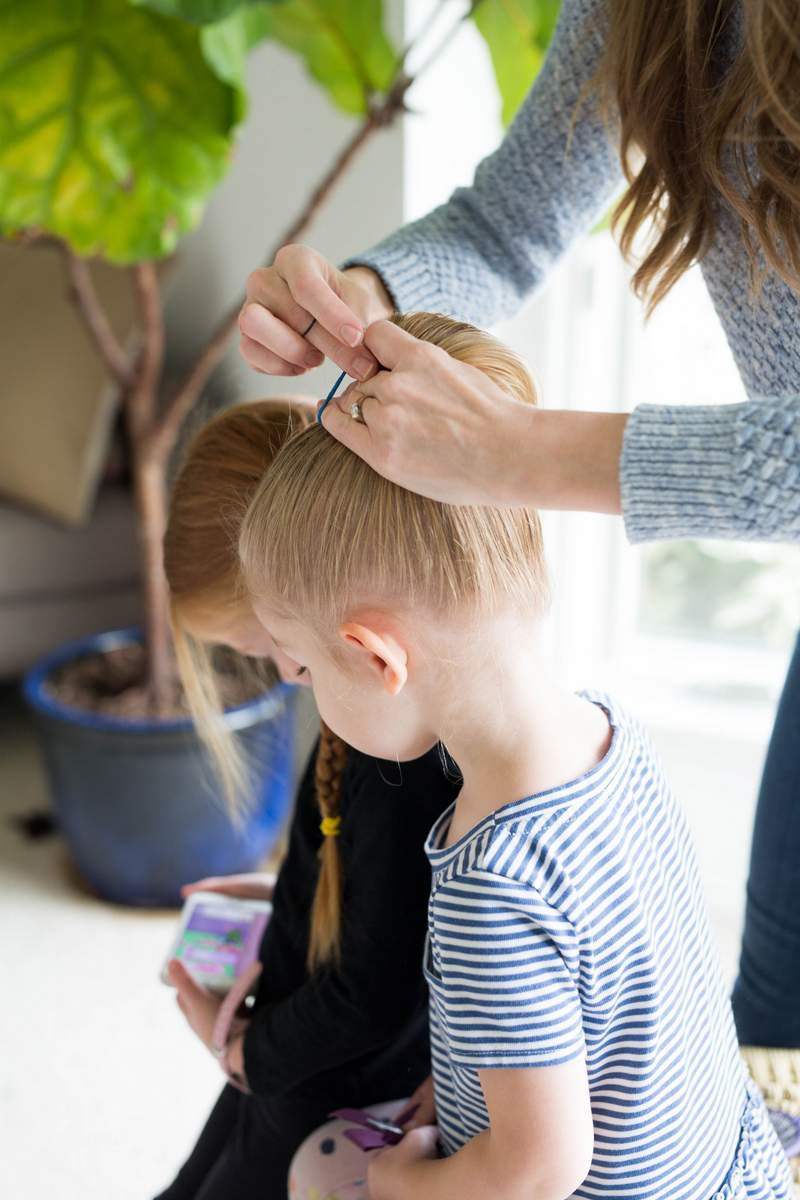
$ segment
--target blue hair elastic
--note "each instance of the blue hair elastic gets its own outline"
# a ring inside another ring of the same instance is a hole
[[[346,371],[342,371],[325,398],[317,413],[316,422],[322,425],[322,416],[325,410],[331,401],[335,396],[339,388],[347,373]]]

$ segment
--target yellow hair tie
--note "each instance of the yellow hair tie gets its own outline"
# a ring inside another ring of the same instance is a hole
[[[320,829],[325,837],[334,837],[339,835],[341,823],[341,816],[325,816],[320,824]]]

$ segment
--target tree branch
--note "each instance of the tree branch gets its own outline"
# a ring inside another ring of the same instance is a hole
[[[165,342],[165,332],[159,282],[154,262],[144,261],[131,268],[137,298],[141,327],[142,347],[138,360],[136,378],[128,397],[128,425],[132,437],[136,440],[152,436],[154,432]]]
[[[103,361],[116,381],[123,389],[127,389],[133,380],[134,370],[133,360],[126,354],[118,341],[95,289],[88,266],[84,260],[80,258],[65,244],[61,243],[67,261],[72,297],[78,311]]]
[[[175,441],[183,421],[196,402],[210,376],[225,355],[245,298],[241,296],[222,318],[208,341],[183,379],[158,424],[155,436],[169,446]],[[279,238],[265,259],[265,265],[271,263],[282,246],[299,239],[310,224],[354,158],[377,129],[387,124],[390,118],[385,104],[381,104],[365,118],[314,189],[302,211]],[[398,88],[392,98],[392,110],[394,114],[402,110],[406,83],[401,92]]]
[[[389,127],[406,108],[406,94],[413,84],[437,59],[463,24],[472,16],[482,0],[471,0],[468,9],[460,14],[421,67],[416,70],[413,78],[405,73],[404,65],[409,55],[427,35],[435,22],[426,21],[417,34],[404,48],[400,57],[395,78],[382,100],[370,107],[367,115],[312,192],[303,210],[276,242],[265,261],[265,265],[271,263],[282,246],[298,240],[310,225],[318,212],[355,157],[378,129]],[[241,296],[222,318],[175,392],[153,434],[167,453],[176,440],[182,423],[197,400],[210,376],[225,355],[230,338],[236,327],[245,297]],[[438,15],[447,5],[448,0],[442,0],[434,15]]]

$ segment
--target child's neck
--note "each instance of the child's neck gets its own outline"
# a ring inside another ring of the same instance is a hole
[[[448,838],[450,845],[491,812],[508,803],[570,782],[601,761],[610,743],[611,731],[604,712],[556,683],[549,674],[538,648],[535,629],[517,639],[501,638],[488,655],[484,645],[475,685],[469,687],[469,702],[456,701],[441,714],[442,739],[461,770],[464,780]]]

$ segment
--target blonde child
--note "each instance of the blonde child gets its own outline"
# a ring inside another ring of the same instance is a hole
[[[449,805],[457,786],[445,777],[436,751],[400,768],[350,749],[323,725],[298,793],[286,857],[276,882],[262,876],[207,880],[192,886],[248,895],[272,895],[274,910],[260,950],[262,970],[254,1006],[246,1025],[235,1024],[224,1065],[237,1084],[226,1084],[193,1152],[160,1200],[284,1200],[289,1161],[298,1144],[340,1102],[360,1107],[378,1099],[409,1097],[430,1072],[424,985],[417,969],[424,939],[430,871],[422,849],[427,826]],[[253,660],[273,659],[285,681],[305,683],[303,668],[284,655],[256,620],[239,580],[237,546],[241,517],[284,440],[313,419],[313,407],[281,402],[262,402],[228,409],[202,429],[191,444],[173,490],[164,552],[176,642],[184,684],[233,803],[240,802],[245,773],[216,719],[220,707],[210,666],[213,645],[225,644]],[[210,1048],[219,1005],[175,962],[170,969],[182,1009],[195,1033]]]
[[[369,1161],[370,1200],[560,1200],[568,1196],[647,1200],[784,1200],[791,1194],[786,1160],[740,1062],[727,995],[714,953],[688,830],[647,738],[636,721],[608,696],[567,692],[548,673],[540,629],[548,590],[539,521],[533,510],[446,506],[391,485],[316,425],[295,437],[280,452],[244,518],[239,551],[254,611],[282,651],[308,671],[323,721],[360,751],[404,762],[443,742],[464,774],[455,805],[433,824],[426,846],[433,874],[423,971],[430,991],[430,1025],[438,1130],[416,1130]],[[533,403],[533,387],[522,362],[489,335],[443,317],[416,313],[396,320],[409,335],[436,344],[445,373],[449,354],[487,373],[520,403]],[[352,414],[369,422],[368,383],[351,390]],[[326,1196],[325,1165],[320,1158],[318,1193]]]

